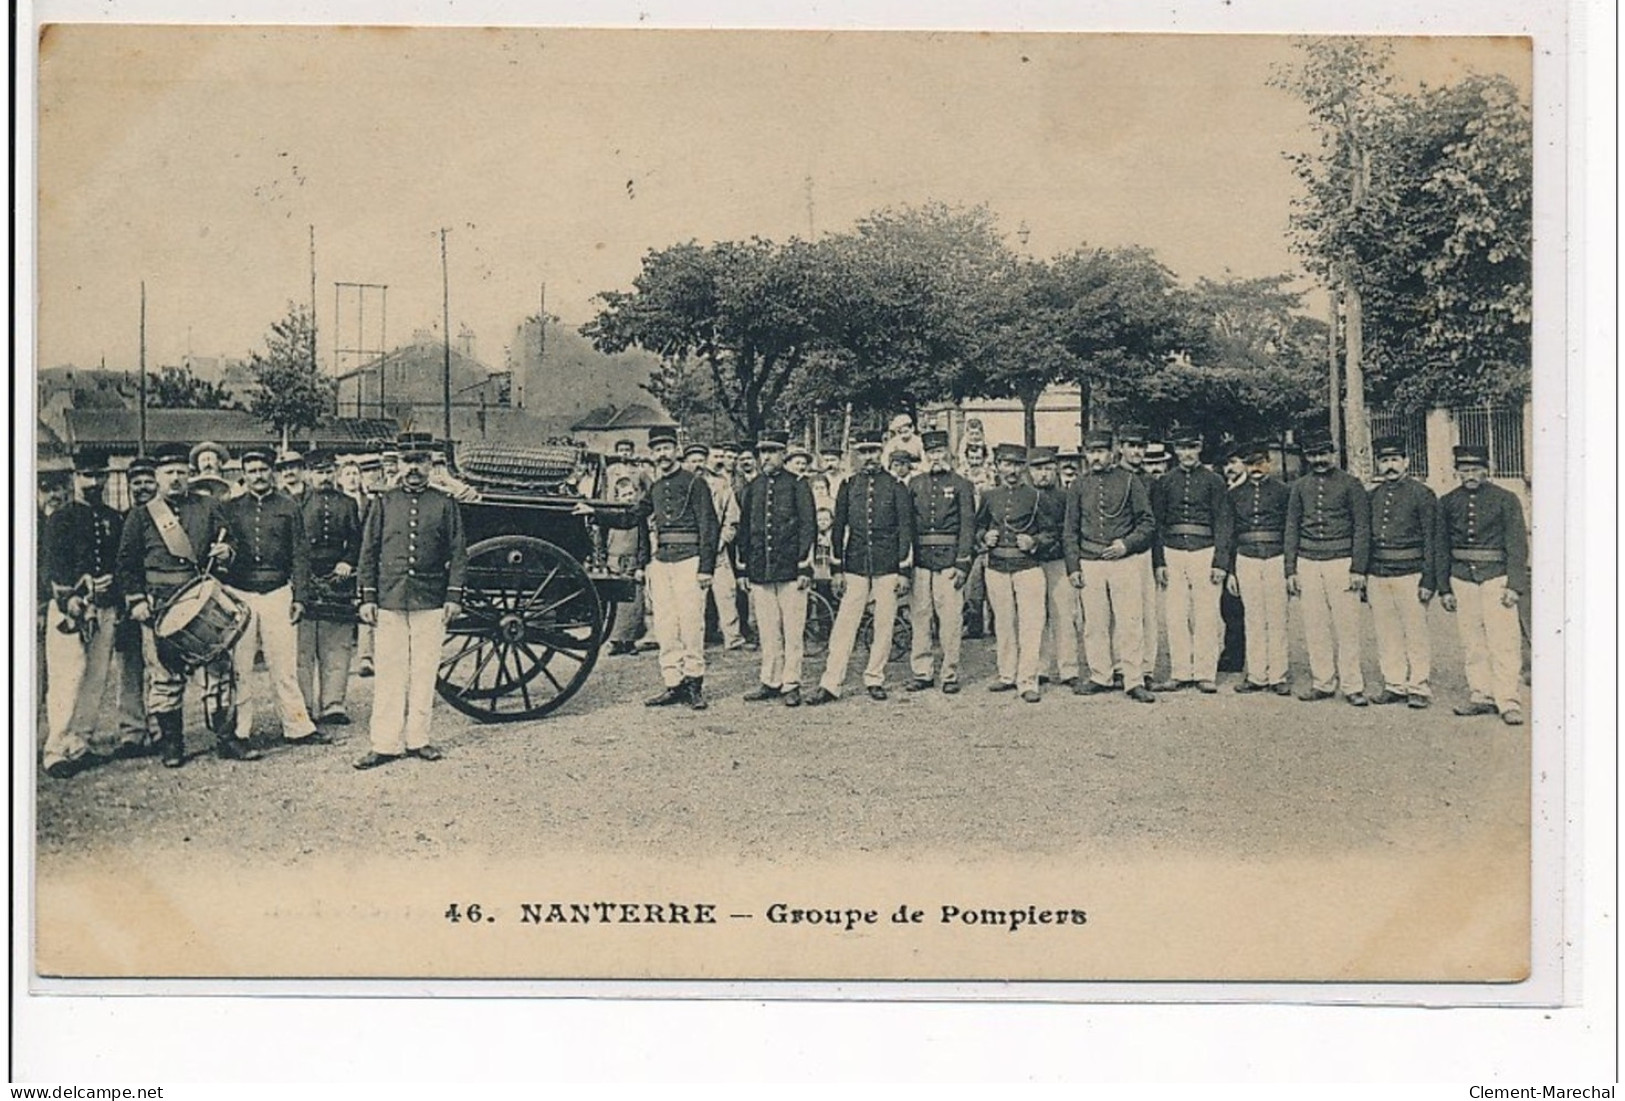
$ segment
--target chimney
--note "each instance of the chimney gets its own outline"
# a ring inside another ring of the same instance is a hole
[[[459,329],[456,345],[458,351],[461,355],[470,360],[475,360],[475,334],[466,324],[462,324]]]

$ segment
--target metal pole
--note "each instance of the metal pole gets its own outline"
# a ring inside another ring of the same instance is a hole
[[[138,369],[139,408],[138,421],[138,455],[145,456],[147,448],[147,407],[148,401],[147,388],[146,353],[146,301],[145,284],[143,280],[140,285],[140,307]]]
[[[1336,287],[1334,282],[1328,286],[1328,402],[1330,429],[1333,443],[1339,455],[1343,454],[1343,429],[1341,411],[1341,390],[1338,351],[1338,331],[1339,313]]]
[[[383,285],[381,289],[381,306],[380,339],[378,362],[379,416],[382,420],[385,416],[384,391],[385,361],[388,353],[387,344],[387,285]]]
[[[451,387],[450,364],[449,311],[449,276],[447,262],[446,240],[447,228],[441,228],[440,235],[443,282],[443,417],[444,439],[448,445],[451,439]]]
[[[317,348],[317,332],[316,319],[317,315],[316,296],[316,271],[314,225],[310,223],[309,228],[310,304],[310,323],[311,327],[310,348],[310,365],[313,373],[318,371]]]

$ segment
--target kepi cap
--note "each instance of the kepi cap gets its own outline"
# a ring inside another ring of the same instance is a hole
[[[1019,463],[1026,463],[1028,456],[1028,449],[1024,446],[1011,443],[1000,443],[994,447],[994,457],[997,462],[1011,461]]]
[[[1480,445],[1458,445],[1453,448],[1454,465],[1458,468],[1466,466],[1474,466],[1488,468],[1489,464],[1488,448]]]
[[[1053,465],[1057,459],[1057,451],[1054,447],[1042,446],[1035,446],[1028,451],[1027,462],[1029,466]]]
[[[1335,451],[1336,447],[1328,430],[1320,428],[1307,429],[1302,435],[1301,442],[1302,451],[1306,455],[1323,454]]]
[[[853,445],[856,450],[879,450],[883,445],[882,432],[874,429],[865,429],[854,432],[853,437]]]
[[[788,433],[781,430],[764,430],[758,437],[755,447],[756,451],[773,450],[783,450],[788,448]]]
[[[1119,444],[1128,443],[1136,443],[1143,444],[1147,442],[1149,435],[1148,430],[1144,425],[1129,423],[1118,427],[1116,431],[1116,439]]]
[[[921,433],[922,448],[927,451],[947,449],[949,445],[949,437],[947,431],[937,430],[929,430]]]
[[[1092,429],[1085,434],[1084,444],[1085,450],[1094,449],[1110,449],[1114,443],[1114,435],[1110,430],[1102,429]]]
[[[663,443],[678,444],[678,433],[675,426],[657,426],[649,429],[648,434],[648,442],[651,447]]]
[[[191,449],[182,443],[165,443],[157,446],[153,453],[153,460],[157,468],[173,465],[189,466]]]
[[[1404,439],[1399,436],[1383,436],[1373,441],[1374,456],[1378,458],[1404,456],[1408,454]]]

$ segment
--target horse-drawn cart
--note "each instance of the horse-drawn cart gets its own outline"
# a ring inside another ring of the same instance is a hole
[[[437,683],[438,693],[456,709],[484,723],[539,719],[565,704],[587,681],[613,623],[615,603],[633,598],[634,579],[609,568],[598,529],[573,511],[585,499],[600,511],[627,507],[602,498],[604,459],[572,447],[503,447],[476,445],[459,449],[457,476],[469,489],[458,496],[468,544],[468,566],[462,612],[448,625]]]

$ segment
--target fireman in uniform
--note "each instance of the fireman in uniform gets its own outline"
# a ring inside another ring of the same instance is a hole
[[[46,774],[59,780],[71,776],[91,760],[90,739],[95,732],[104,694],[112,681],[115,625],[118,603],[113,574],[122,523],[121,515],[102,501],[106,470],[105,458],[98,453],[84,453],[74,463],[75,498],[47,517],[42,534],[47,579],[51,590],[44,655],[48,677],[47,735],[42,756]]]
[[[1271,475],[1270,444],[1256,441],[1241,448],[1247,479],[1229,490],[1234,519],[1234,553],[1225,557],[1232,562],[1232,572],[1226,583],[1228,591],[1242,602],[1244,624],[1245,674],[1233,689],[1240,694],[1270,690],[1283,697],[1291,693],[1288,677],[1287,596],[1284,567],[1285,530],[1289,491],[1285,484]]]
[[[734,568],[734,546],[740,523],[740,497],[735,495],[731,469],[721,449],[704,447],[690,444],[689,451],[699,446],[704,450],[700,472],[710,489],[719,526],[719,542],[714,581],[710,594],[717,612],[717,618],[725,650],[739,650],[745,646],[738,600],[738,586]]]
[[[935,616],[942,655],[940,683],[944,693],[958,693],[963,621],[963,593],[974,553],[975,491],[967,479],[952,470],[947,431],[928,430],[921,435],[927,469],[912,479],[908,487],[913,503],[915,534],[913,589],[910,600],[912,692],[930,688],[933,684],[932,621]]]
[[[1454,448],[1456,472],[1461,484],[1443,497],[1439,507],[1437,584],[1443,608],[1455,614],[1464,652],[1470,700],[1453,708],[1456,714],[1466,716],[1499,713],[1507,725],[1520,725],[1525,721],[1520,701],[1520,627],[1517,607],[1528,592],[1530,581],[1528,539],[1521,503],[1513,493],[1488,481],[1488,451],[1480,446],[1465,445]]]
[[[1177,427],[1168,433],[1178,465],[1153,483],[1150,498],[1164,560],[1157,570],[1157,583],[1165,592],[1170,671],[1169,680],[1156,686],[1159,691],[1173,691],[1195,684],[1201,693],[1216,693],[1219,653],[1223,630],[1220,617],[1220,595],[1230,567],[1232,512],[1224,478],[1200,463],[1202,440],[1196,431]]]
[[[1022,445],[998,444],[994,456],[1000,484],[984,489],[976,520],[977,542],[987,551],[986,590],[995,618],[997,677],[988,689],[995,692],[1019,690],[1024,702],[1039,703],[1039,667],[1047,604],[1044,575],[1039,556],[1049,549],[1045,541],[1050,537],[1042,523],[1046,509],[1041,491],[1022,478],[1029,452]]]
[[[1340,687],[1348,704],[1366,707],[1361,656],[1360,596],[1364,589],[1370,554],[1370,512],[1366,491],[1358,480],[1336,466],[1336,450],[1328,431],[1315,429],[1304,436],[1303,450],[1311,472],[1293,483],[1289,491],[1284,548],[1284,566],[1288,595],[1299,597],[1313,682],[1298,695],[1305,702],[1332,698]]]
[[[810,486],[786,468],[787,433],[779,431],[764,432],[756,445],[761,474],[747,486],[739,511],[737,538],[739,584],[750,596],[759,635],[761,655],[759,685],[742,697],[751,702],[779,699],[789,708],[800,705],[808,595],[813,573],[813,549],[817,534],[816,508]]]
[[[236,674],[239,687],[245,689],[252,673],[256,650],[262,651],[285,742],[301,744],[323,744],[329,740],[317,732],[298,684],[297,627],[309,598],[310,560],[300,503],[273,486],[271,454],[253,449],[242,454],[246,492],[223,505],[237,552],[223,577],[231,592],[252,609],[250,624],[236,645]],[[253,730],[253,706],[243,691],[237,710],[237,736],[246,742]]]
[[[1065,522],[1066,494],[1057,484],[1057,452],[1052,447],[1033,447],[1029,453],[1028,466],[1031,483],[1041,492],[1044,508],[1039,522],[1044,534],[1037,556],[1045,577],[1047,600],[1047,613],[1040,653],[1040,681],[1047,680],[1052,664],[1059,684],[1074,687],[1079,677],[1081,610],[1077,591],[1071,587],[1064,555],[1063,527]]]
[[[826,666],[818,689],[806,700],[810,706],[831,702],[839,697],[865,608],[873,599],[873,636],[863,677],[868,696],[877,701],[886,700],[885,669],[892,642],[898,601],[908,593],[914,537],[914,507],[907,488],[881,466],[882,441],[880,431],[857,432],[854,446],[862,468],[842,483],[836,499],[832,530],[832,586],[842,600],[832,625]]]
[[[219,502],[189,492],[188,449],[182,444],[161,445],[153,455],[160,494],[142,507],[132,508],[121,534],[115,578],[131,619],[141,624],[146,683],[146,708],[159,731],[159,749],[164,767],[180,768],[185,762],[182,709],[188,673],[163,661],[155,632],[158,617],[171,597],[205,570],[230,561],[233,555],[228,523]],[[228,651],[201,668],[205,722],[217,739],[217,753],[228,760],[256,760],[260,755],[236,738],[236,681],[232,654]]]
[[[1374,441],[1373,447],[1379,480],[1369,493],[1372,548],[1365,595],[1371,607],[1384,686],[1382,692],[1370,697],[1372,704],[1405,703],[1419,709],[1430,705],[1431,648],[1425,612],[1437,588],[1437,497],[1428,487],[1408,476],[1409,461],[1403,439],[1385,436]]]
[[[604,513],[598,518],[606,527],[627,528],[642,524],[652,524],[655,554],[645,573],[653,611],[653,629],[659,645],[663,692],[645,701],[647,706],[667,706],[684,703],[697,710],[705,708],[704,601],[715,571],[720,529],[711,490],[704,477],[679,466],[676,428],[658,427],[649,429],[649,446],[660,476],[626,513]],[[577,515],[595,516],[594,508],[584,501],[574,509]]]
[[[356,640],[354,612],[355,575],[359,562],[361,519],[357,502],[333,484],[337,457],[329,450],[317,450],[309,456],[312,485],[302,501],[302,521],[309,545],[311,599],[298,626],[298,679],[308,712],[321,724],[346,725],[350,722],[346,709],[347,683]]]
[[[1134,556],[1141,566],[1140,580],[1142,585],[1141,646],[1138,655],[1125,655],[1114,648],[1114,672],[1129,680],[1137,679],[1147,690],[1151,687],[1159,650],[1160,622],[1157,606],[1156,569],[1164,565],[1163,548],[1154,529],[1148,553],[1145,557]],[[1149,448],[1147,427],[1137,424],[1125,424],[1116,433],[1119,465],[1133,475],[1147,495],[1148,500],[1155,478],[1146,461]],[[1114,676],[1114,685],[1121,682]]]
[[[1092,429],[1085,438],[1085,456],[1091,468],[1069,490],[1064,530],[1065,552],[1073,586],[1082,592],[1085,650],[1091,678],[1077,681],[1074,691],[1085,696],[1115,690],[1111,673],[1114,653],[1120,656],[1125,668],[1124,687],[1129,698],[1142,703],[1156,702],[1137,670],[1136,655],[1143,655],[1145,587],[1143,575],[1149,571],[1149,552],[1156,529],[1144,480],[1128,468],[1112,465],[1112,433]]]
[[[375,627],[375,643],[379,656],[370,729],[371,750],[353,763],[356,769],[370,769],[409,756],[430,762],[443,756],[429,739],[435,688],[446,626],[461,613],[468,553],[459,508],[449,495],[428,485],[434,441],[427,433],[408,432],[398,437],[400,484],[386,491],[369,509],[363,524],[359,562],[360,619]]]

